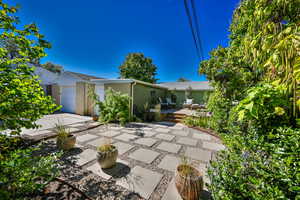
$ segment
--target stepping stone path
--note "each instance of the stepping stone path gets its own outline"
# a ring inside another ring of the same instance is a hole
[[[220,150],[223,150],[225,147],[218,138],[203,132],[191,129],[181,124],[163,123],[157,123],[153,124],[149,123],[132,123],[125,127],[121,127],[115,124],[105,126],[100,126],[93,129],[82,131],[77,133],[77,141],[76,148],[80,150],[75,156],[73,155],[69,158],[75,159],[75,164],[81,166],[81,170],[87,170],[104,181],[112,181],[119,187],[139,194],[142,198],[152,200],[156,199],[171,200],[182,200],[175,187],[174,180],[174,173],[183,156],[186,156],[205,176],[203,178],[206,183],[209,183],[207,176],[207,166],[215,153]],[[119,154],[116,166],[110,169],[101,169],[96,158],[97,148],[100,144],[107,143],[108,140],[117,147]]]

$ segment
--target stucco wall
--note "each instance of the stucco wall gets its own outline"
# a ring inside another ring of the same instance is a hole
[[[162,98],[166,97],[167,91],[167,89],[155,88],[156,87],[146,86],[138,83],[134,86],[133,97],[134,104],[139,110],[143,109],[144,105],[148,102],[150,106],[151,102],[151,99],[153,99],[153,97],[151,97],[151,91],[154,95],[156,100],[156,102],[158,97],[162,97]]]

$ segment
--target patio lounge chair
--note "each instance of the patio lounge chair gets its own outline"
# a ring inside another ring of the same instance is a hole
[[[187,100],[183,103],[183,107],[186,108],[191,108],[191,107],[193,103],[193,99],[185,99]]]
[[[173,108],[177,107],[176,106],[176,103],[172,102],[171,98],[166,98],[166,102],[168,103],[168,107]]]
[[[168,103],[162,100],[160,96],[159,98],[159,101],[162,109],[167,109],[168,107]]]

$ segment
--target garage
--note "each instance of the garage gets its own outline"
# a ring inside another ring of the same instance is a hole
[[[61,89],[61,102],[60,102],[62,106],[61,111],[71,113],[75,113],[76,111],[76,87],[74,86],[62,86]]]

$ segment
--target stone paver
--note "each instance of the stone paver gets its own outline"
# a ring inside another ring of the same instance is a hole
[[[136,130],[128,129],[122,129],[121,131],[125,133],[129,133],[132,134],[136,133]]]
[[[96,157],[97,152],[95,150],[87,149],[85,150],[79,154],[75,156],[76,162],[77,165],[81,166],[97,158]]]
[[[125,143],[121,142],[117,142],[112,145],[115,145],[117,148],[120,156],[121,155],[125,153],[134,147],[135,146]]]
[[[97,161],[96,163],[95,163],[87,168],[87,170],[89,170],[101,177],[107,180],[111,178],[113,176],[117,176],[119,175],[121,170],[125,168],[124,167],[128,166],[128,162],[127,162],[123,160],[117,159],[116,165],[109,169],[102,169]]]
[[[161,150],[173,153],[178,153],[181,147],[181,145],[171,143],[167,142],[163,142],[156,147],[156,148]]]
[[[177,190],[175,184],[174,177],[171,182],[170,182],[166,191],[163,197],[162,196],[162,200],[182,200],[182,199]]]
[[[89,134],[85,134],[85,135],[78,136],[76,139],[77,141],[82,142],[86,142],[86,141],[94,139],[98,137],[98,136],[93,135]]]
[[[174,135],[164,134],[159,134],[154,137],[164,140],[170,141],[174,139],[176,137]]]
[[[166,128],[159,128],[155,129],[156,132],[165,133],[171,132],[170,131],[170,129]]]
[[[113,137],[120,134],[120,132],[112,130],[110,131],[101,132],[97,133],[97,134],[107,137]]]
[[[203,148],[204,148],[216,151],[223,150],[225,149],[225,146],[221,144],[210,142],[203,142]]]
[[[115,139],[116,139],[128,142],[131,141],[135,140],[135,139],[139,137],[137,136],[125,133],[122,133],[124,134],[115,137]]]
[[[92,141],[87,143],[87,144],[97,147],[101,146],[99,145],[109,144],[113,142],[111,139],[105,138],[100,138],[96,139]]]
[[[118,180],[117,181],[116,183],[121,186],[134,191],[138,193],[143,197],[147,199],[148,199],[160,181],[163,176],[163,175],[156,172],[154,172],[148,169],[143,168],[139,166],[137,166],[132,169],[130,173],[126,178],[122,178]]]
[[[208,162],[211,158],[211,152],[206,150],[200,149],[199,148],[187,147],[187,149],[185,153],[186,156],[196,160],[201,160],[199,161]]]
[[[72,127],[70,128],[66,128],[71,132],[79,131],[81,129],[79,128]]]
[[[136,140],[135,139],[135,143],[143,145],[150,147],[154,145],[157,141],[157,140],[150,138],[140,138]]]
[[[217,151],[225,147],[219,143],[217,139],[210,135],[191,129],[180,124],[166,126],[162,124],[148,124],[138,123],[137,125],[131,124],[127,127],[118,127],[110,124],[108,127],[100,126],[97,128],[86,131],[84,135],[78,136],[77,140],[81,145],[77,145],[77,150],[82,152],[75,156],[77,164],[99,176],[107,180],[114,182],[123,187],[138,193],[143,197],[150,200],[158,199],[169,200],[181,200],[173,182],[166,182],[175,171],[179,163],[180,165],[181,156],[184,155],[191,159],[192,163],[204,174],[204,182],[209,183],[206,166]],[[93,150],[92,146],[97,147],[102,144],[107,143],[108,138],[117,148],[119,153],[118,164],[114,167],[110,169],[101,169],[96,160],[97,151]],[[164,182],[159,182],[165,174]],[[76,128],[77,126],[71,127]]]
[[[80,123],[81,124],[77,123],[74,123],[76,124],[67,125],[70,127],[76,127],[74,128],[79,127],[84,125]]]
[[[144,132],[143,130],[144,137],[151,137],[156,134],[158,134],[154,131],[145,130]]]
[[[196,146],[198,141],[195,139],[190,138],[186,137],[182,137],[178,139],[177,142],[178,143],[187,145]]]
[[[180,163],[180,158],[178,157],[173,156],[169,155],[166,155],[159,164],[158,167],[172,172],[176,172],[175,171],[177,167]]]
[[[120,130],[124,128],[120,127],[110,127],[110,129],[115,130]]]
[[[187,132],[183,130],[172,130],[171,133],[175,135],[182,136],[188,136],[188,132]]]
[[[196,139],[205,140],[209,140],[207,141],[211,140],[212,137],[208,134],[202,133],[193,133],[192,137]]]
[[[142,130],[147,131],[148,129],[148,131],[153,129],[150,127],[143,127]]]
[[[160,153],[150,150],[141,148],[137,150],[130,154],[128,157],[133,159],[136,160],[146,163],[150,164],[151,163],[154,161],[159,154]]]

